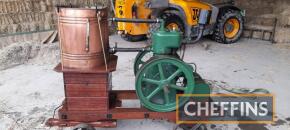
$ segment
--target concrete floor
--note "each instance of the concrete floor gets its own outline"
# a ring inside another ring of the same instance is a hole
[[[214,80],[229,87],[254,89],[255,88],[263,88],[267,89],[276,96],[276,101],[277,119],[281,120],[275,125],[208,125],[208,129],[221,130],[241,129],[242,130],[283,130],[290,129],[290,123],[289,119],[290,115],[290,104],[288,100],[290,99],[290,66],[290,47],[286,45],[273,45],[268,42],[255,40],[242,39],[238,43],[230,45],[219,44],[208,40],[204,40],[199,43],[192,45],[188,45],[186,50],[185,61],[197,63],[198,71],[204,79],[210,80]],[[53,71],[54,64],[43,65],[31,64],[27,63],[16,67],[1,71],[0,72],[0,129],[22,130],[25,129],[31,130],[48,129],[44,124],[45,120],[52,116],[54,108],[58,106],[64,98],[63,89],[62,75]],[[136,53],[118,53],[119,59],[117,69],[113,74],[113,89],[134,89],[134,83],[135,81],[132,67]],[[164,121],[140,120],[123,120],[118,122],[118,128],[114,128],[117,130],[137,129],[142,130],[156,129],[163,130],[172,130],[175,125]],[[135,43],[129,43],[122,40],[117,36],[111,36],[111,43],[119,42],[118,47],[137,47],[146,46],[147,44],[143,42]],[[128,102],[128,105],[138,105],[138,102]]]

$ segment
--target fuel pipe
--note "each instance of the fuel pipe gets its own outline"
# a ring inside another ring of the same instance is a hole
[[[118,52],[140,52],[149,51],[152,49],[148,47],[138,48],[118,48],[116,43],[115,46],[109,49],[109,53],[112,54],[114,54]]]
[[[138,23],[161,23],[161,28],[164,29],[164,21],[161,19],[135,19],[119,18],[110,18],[109,21],[116,22],[121,22]],[[150,48],[146,47],[142,48],[119,48],[118,49],[117,44],[114,45],[116,46],[109,49],[109,53],[114,54],[118,52],[137,52],[150,51]]]
[[[164,25],[165,27],[165,23],[163,19],[135,19],[119,18],[110,18],[109,21],[116,22],[120,22],[135,23],[158,23],[162,24],[160,26],[160,30],[165,30]]]
[[[113,47],[112,49],[111,47],[109,52],[112,54],[115,54],[117,52],[139,52],[150,51],[150,49],[146,48],[117,48]]]
[[[122,22],[137,23],[160,23],[164,20],[160,19],[134,19],[120,18],[110,18],[109,21],[116,22]]]

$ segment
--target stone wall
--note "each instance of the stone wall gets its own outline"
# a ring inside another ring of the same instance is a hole
[[[57,19],[54,6],[58,4],[63,5],[67,5],[71,4],[74,5],[78,5],[81,7],[87,6],[91,6],[97,4],[107,4],[109,3],[105,0],[0,0],[0,36],[4,34],[8,34],[24,32],[31,32],[38,31],[55,29],[56,27],[56,19]]]
[[[246,10],[246,15],[251,16],[256,16],[266,14],[272,14],[274,13],[274,9],[276,5],[276,1],[278,0],[236,0],[235,3],[237,6],[245,10]]]
[[[34,31],[47,30],[55,28],[55,19],[52,6],[52,1],[50,0],[1,0],[0,3],[0,34],[7,34],[19,32],[30,32]]]
[[[276,16],[278,20],[278,25],[276,30],[275,41],[278,43],[290,43],[290,0],[277,0],[277,3],[275,8],[274,9],[274,13],[278,16]]]
[[[106,0],[0,0],[0,39],[1,37],[0,44],[0,49],[9,45],[16,42],[26,42],[28,41],[40,43],[43,39],[47,38],[47,35],[49,35],[53,32],[46,30],[53,30],[57,28],[57,17],[55,11],[55,5],[77,5],[81,7],[92,6],[98,4],[107,5],[110,3]],[[31,33],[33,32],[39,32],[37,33]]]
[[[246,26],[250,27],[251,28],[258,28],[256,27],[265,28],[271,28],[272,25],[274,29],[275,28],[274,38],[274,42],[279,43],[290,43],[290,1],[288,0],[236,0],[235,2],[237,6],[241,8],[246,10],[246,14],[248,18],[251,18],[247,21],[246,22]],[[266,22],[268,21],[272,21],[268,19],[277,19],[277,25],[274,27],[272,23]],[[253,37],[260,38],[261,34],[259,31],[254,32],[256,35]]]
[[[56,24],[56,20],[57,18],[54,11],[54,6],[58,4],[63,5],[69,5],[69,4],[81,6],[82,7],[87,6],[91,6],[96,4],[100,4],[109,5],[109,0],[0,0],[0,37],[6,34],[10,34],[26,32],[30,32],[46,30],[55,29],[57,25]],[[278,23],[276,27],[275,38],[275,42],[290,43],[290,0],[235,0],[236,5],[243,9],[245,8],[247,17],[253,17],[247,20],[247,24],[255,27],[262,26],[273,26],[267,22],[265,25],[265,21],[263,18],[269,19],[274,18],[278,18]],[[211,3],[216,3],[225,2],[231,0],[202,0]],[[259,32],[256,33],[259,34]]]

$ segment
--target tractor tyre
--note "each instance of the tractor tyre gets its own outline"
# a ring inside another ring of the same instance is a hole
[[[173,30],[174,27],[176,30],[181,32],[184,37],[185,31],[185,25],[182,19],[183,18],[179,18],[181,17],[177,15],[179,13],[176,11],[166,11],[164,12],[158,16],[158,18],[163,19],[165,23],[165,25],[164,25],[167,30]],[[152,23],[154,24],[150,24],[149,28],[149,32],[147,36],[149,40],[149,43],[151,43],[152,38],[151,34],[156,31],[159,30],[160,26],[160,23]]]
[[[164,20],[165,24],[165,28],[171,31],[172,30],[174,29],[181,32],[183,35],[185,32],[185,25],[182,19],[182,18],[175,13],[173,11],[173,13],[169,11],[167,12],[163,12],[165,13],[161,14],[160,18]]]
[[[126,41],[130,42],[134,42],[143,41],[147,39],[146,35],[134,35],[126,34],[122,34],[121,37],[123,39]]]
[[[211,38],[217,42],[225,44],[231,44],[236,42],[241,38],[244,27],[244,22],[242,14],[241,15],[240,11],[228,9],[228,10],[223,11],[218,18],[216,27],[212,36],[213,37]]]

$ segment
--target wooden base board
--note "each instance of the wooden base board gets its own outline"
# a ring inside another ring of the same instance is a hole
[[[167,120],[171,122],[175,122],[176,118],[176,113],[175,111],[171,112],[154,112],[149,110],[145,108],[122,108],[122,100],[135,99],[137,100],[137,97],[135,93],[135,90],[125,90],[121,91],[111,91],[110,94],[110,109],[107,111],[77,111],[67,110],[65,105],[58,111],[59,115],[59,119],[52,118],[50,119],[45,123],[49,126],[54,126],[65,127],[74,126],[78,124],[85,123],[95,127],[116,127],[117,125],[116,120],[125,119],[150,119]]]

